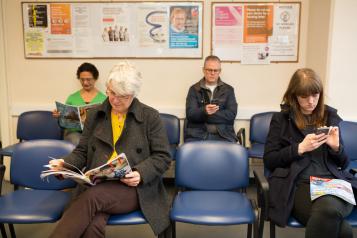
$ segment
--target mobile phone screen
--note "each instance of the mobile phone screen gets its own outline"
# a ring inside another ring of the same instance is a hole
[[[330,128],[328,127],[324,127],[322,128],[317,128],[316,134],[322,134],[322,133],[327,135],[329,132]]]
[[[211,104],[219,105],[217,104],[219,103],[218,99],[212,99],[210,103]]]

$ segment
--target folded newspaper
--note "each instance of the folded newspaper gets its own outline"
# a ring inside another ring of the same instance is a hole
[[[56,106],[57,110],[60,114],[59,121],[60,126],[63,128],[72,129],[83,130],[84,122],[86,118],[88,110],[101,104],[100,103],[83,105],[84,106],[77,106],[64,104],[56,101]]]
[[[65,163],[61,170],[56,169],[53,165],[45,165],[43,166],[50,169],[42,171],[40,177],[43,179],[48,176],[53,175],[60,175],[64,177],[64,178],[68,178],[73,180],[81,184],[85,184],[94,185],[102,181],[107,180],[113,180],[122,178],[128,173],[132,171],[128,161],[124,153],[118,154],[118,156],[99,167],[90,170],[84,173],[78,168],[68,163]]]
[[[311,176],[310,177],[310,187],[311,199],[312,201],[319,197],[320,197],[327,194],[336,196],[354,205],[356,205],[356,204],[352,187],[350,183],[346,181],[339,179],[334,179],[322,178]]]

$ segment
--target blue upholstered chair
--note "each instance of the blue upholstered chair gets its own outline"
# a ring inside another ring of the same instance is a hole
[[[353,122],[346,121],[342,121],[339,125],[341,135],[344,145],[346,153],[350,160],[350,164],[347,170],[349,170],[353,168],[357,169],[357,142],[356,138],[357,132],[357,123]],[[259,233],[262,234],[264,227],[264,221],[269,221],[268,215],[268,211],[269,203],[268,201],[269,185],[264,175],[258,171],[254,171],[255,177],[257,181],[258,201],[259,207],[261,207],[261,215],[259,229]],[[357,209],[355,208],[346,220],[351,224],[352,227],[357,227]],[[288,221],[288,227],[303,228],[305,227],[298,222],[295,218],[291,216]],[[270,237],[275,238],[275,225],[270,221]]]
[[[249,200],[244,192],[249,183],[248,155],[245,148],[237,144],[227,142],[213,141],[197,141],[183,144],[177,151],[176,160],[176,186],[184,190],[179,192],[175,197],[170,215],[172,222],[173,237],[176,236],[175,222],[179,222],[212,226],[218,226],[248,224],[248,229],[247,236],[251,238],[252,232],[252,225],[254,225],[254,236],[257,237],[258,220],[258,211],[255,205],[254,201]]]
[[[180,123],[179,119],[175,116],[170,114],[160,113],[160,117],[164,124],[166,129],[168,138],[170,145],[170,152],[173,159],[175,158],[176,151],[180,141]],[[133,212],[125,214],[121,214],[111,215],[107,223],[109,225],[133,225],[148,224],[146,219],[141,211],[139,210]],[[159,238],[167,237],[170,231],[169,229],[160,234],[159,233]]]
[[[62,139],[62,131],[58,124],[58,121],[52,115],[52,111],[29,111],[21,114],[18,119],[17,128],[17,138],[19,142],[32,140],[39,139],[55,139],[59,140]],[[13,151],[17,144],[14,144],[1,149],[0,152],[0,164],[2,164],[3,156],[12,156]]]
[[[350,163],[347,169],[348,170],[353,169],[357,169],[357,122],[345,121],[341,121],[339,125],[340,131],[341,136],[344,144],[345,150],[346,153],[350,160]]]
[[[160,113],[160,116],[166,128],[167,133],[170,145],[170,152],[173,159],[176,153],[177,147],[179,143],[180,137],[180,127],[179,120],[176,116],[168,114]],[[124,214],[119,214],[111,215],[106,225],[135,225],[148,224],[148,223],[142,212],[139,210]],[[171,232],[169,228],[157,237],[164,238],[168,237],[170,232]]]
[[[269,185],[267,180],[262,171],[254,171],[255,178],[257,182],[257,195],[258,205],[261,209],[259,225],[259,231],[258,233],[260,238],[264,237],[263,236],[264,226],[264,222],[267,221],[270,223],[270,238],[276,238],[276,233],[275,224],[269,220],[268,214],[269,202]],[[352,227],[357,227],[357,210],[356,206],[352,212],[346,219]],[[287,227],[298,228],[304,228],[304,226],[300,223],[291,215],[288,220]]]
[[[148,224],[148,223],[142,212],[139,210],[133,212],[125,214],[121,214],[111,215],[107,223],[109,225],[135,225]],[[158,238],[165,238],[170,236],[171,232],[170,228],[169,228],[162,233],[158,235]]]
[[[271,119],[274,113],[275,112],[262,112],[264,113],[259,113],[252,116],[250,120],[249,138],[250,142],[250,146],[248,149],[248,154],[250,158],[257,158],[262,159],[263,157],[264,151],[264,147],[269,130]],[[242,137],[243,145],[246,146],[245,142],[246,140],[245,130],[240,130],[238,133],[238,137]]]
[[[41,171],[45,169],[43,165],[48,164],[49,156],[57,158],[62,157],[68,154],[74,149],[74,145],[68,142],[61,140],[34,140],[20,143],[15,148],[12,155],[10,174],[10,182],[17,187],[24,187],[29,189],[17,189],[0,197],[0,224],[9,224],[11,236],[15,238],[15,232],[13,224],[51,223],[56,221],[60,218],[65,207],[70,199],[70,194],[60,190],[75,186],[75,182],[68,180],[61,181],[53,177],[42,180],[40,176]]]
[[[172,159],[175,159],[176,151],[178,146],[180,142],[180,122],[179,118],[173,115],[164,113],[160,113],[160,117],[164,124],[166,129],[169,142],[170,146],[170,151]]]

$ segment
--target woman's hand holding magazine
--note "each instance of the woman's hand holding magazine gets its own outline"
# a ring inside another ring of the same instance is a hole
[[[104,180],[113,179],[121,179],[127,174],[131,173],[132,171],[124,152],[116,157],[112,160],[103,165],[88,171],[84,173],[78,168],[68,163],[61,159],[54,159],[49,162],[49,164],[44,166],[50,169],[41,172],[41,179],[51,175],[59,176],[65,178],[70,178],[78,183],[83,184],[94,185]],[[139,177],[140,180],[140,174]]]

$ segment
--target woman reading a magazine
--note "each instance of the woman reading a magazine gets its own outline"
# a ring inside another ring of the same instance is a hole
[[[91,110],[88,114],[80,141],[75,150],[66,158],[49,161],[51,165],[55,166],[59,169],[64,166],[64,162],[74,165],[79,168],[85,168],[85,172],[106,163],[119,154],[124,152],[133,171],[120,180],[107,180],[90,187],[78,187],[80,193],[65,212],[51,236],[52,237],[105,237],[105,227],[110,214],[127,213],[140,208],[156,235],[162,232],[169,226],[169,210],[170,206],[161,177],[168,168],[171,161],[167,136],[158,111],[140,102],[136,97],[141,86],[141,76],[134,66],[124,61],[114,66],[107,81],[107,91],[108,99],[100,106]]]
[[[310,69],[304,68],[296,71],[292,77],[283,98],[281,112],[274,114],[270,125],[270,129],[265,147],[264,160],[265,166],[271,173],[268,179],[270,188],[269,201],[269,218],[280,226],[285,226],[291,214],[306,227],[305,237],[335,238],[340,237],[353,237],[352,230],[348,222],[343,219],[349,215],[354,206],[333,195],[324,195],[311,202],[310,193],[310,176],[341,179],[350,182],[355,189],[357,184],[352,175],[343,170],[348,166],[349,161],[344,152],[344,148],[340,138],[338,125],[341,119],[337,114],[337,110],[324,104],[324,92],[322,82],[316,73]],[[331,127],[324,133],[319,133],[318,128],[324,126]]]
[[[104,94],[95,87],[95,83],[96,83],[99,76],[99,73],[97,69],[93,64],[87,63],[83,63],[78,67],[76,75],[81,84],[82,88],[70,95],[67,99],[65,103],[69,105],[78,106],[82,106],[87,104],[91,104],[102,103],[106,98],[105,94]],[[76,145],[79,143],[79,138],[81,134],[81,130],[71,129],[65,129],[64,134],[64,139],[71,142]],[[60,116],[59,112],[56,110],[53,111],[53,116],[57,118]]]

